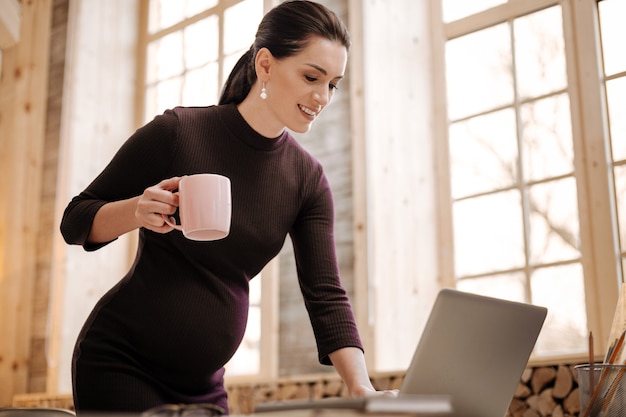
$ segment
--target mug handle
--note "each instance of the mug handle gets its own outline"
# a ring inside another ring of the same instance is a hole
[[[175,229],[179,231],[181,231],[183,230],[181,225],[177,225],[175,219],[172,217],[165,215],[167,214],[161,213],[161,215],[166,224],[167,224]]]

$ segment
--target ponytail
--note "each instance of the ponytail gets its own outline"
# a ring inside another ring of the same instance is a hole
[[[250,91],[256,79],[256,73],[254,69],[254,63],[255,53],[253,44],[250,49],[239,58],[225,83],[219,100],[219,104],[228,104],[232,103],[237,104],[241,103],[246,97]]]

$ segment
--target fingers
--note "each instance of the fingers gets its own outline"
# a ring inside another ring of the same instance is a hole
[[[384,390],[383,392],[383,396],[392,397],[397,397],[399,393],[399,390],[395,389],[393,390]]]
[[[158,187],[164,190],[171,191],[178,189],[181,178],[182,177],[171,177],[173,178],[163,180],[158,184],[153,187]]]
[[[169,179],[164,180],[157,184],[146,189],[137,203],[135,215],[140,221],[143,227],[159,233],[165,233],[170,232],[173,228],[164,221],[162,214],[169,215],[174,214],[178,206],[178,194],[171,191],[177,190],[181,177],[174,177]]]

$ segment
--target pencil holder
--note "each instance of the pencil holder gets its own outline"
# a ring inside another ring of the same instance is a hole
[[[626,416],[626,378],[624,374],[626,373],[626,365],[599,364],[587,365],[580,365],[575,368],[578,374],[579,396],[581,409],[579,417],[621,417]]]

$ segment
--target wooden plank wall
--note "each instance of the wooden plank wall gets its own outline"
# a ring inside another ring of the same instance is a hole
[[[133,240],[135,234],[128,234],[112,244],[95,252],[86,252],[79,246],[65,244],[58,231],[62,213],[71,198],[80,192],[96,177],[135,128],[134,114],[136,41],[137,33],[137,2],[133,0],[110,0],[106,1],[70,1],[68,6],[66,58],[58,164],[51,273],[53,282],[50,313],[48,378],[47,389],[60,392],[71,392],[70,376],[71,358],[76,337],[86,318],[99,298],[126,273],[135,251]]]
[[[368,361],[379,371],[401,369],[408,365],[440,285],[439,281],[437,237],[437,188],[435,174],[435,157],[433,135],[433,78],[439,76],[431,71],[432,45],[431,23],[429,19],[431,1],[395,0],[391,8],[387,0],[371,0],[362,3],[362,28],[359,34],[363,48],[362,76],[363,126],[366,180],[368,287],[369,332],[375,336],[369,352],[375,356]]]
[[[0,193],[4,196],[0,201],[0,388],[0,405],[6,405],[11,403],[13,393],[26,391],[28,380],[32,316],[32,295],[36,271],[36,266],[32,255],[36,252],[42,182],[41,171],[43,162],[47,92],[48,61],[52,0],[40,0],[35,2],[21,2],[20,41],[2,52],[2,78],[0,82],[0,174]]]
[[[33,321],[31,341],[29,392],[55,391],[57,385],[49,383],[50,368],[55,369],[56,360],[51,355],[50,333],[52,316],[50,314],[52,302],[51,288],[60,281],[59,277],[53,277],[52,269],[55,238],[59,240],[59,225],[56,216],[56,208],[59,161],[59,151],[65,71],[67,27],[68,19],[69,0],[53,0],[53,6],[50,45],[48,93],[46,129],[42,173],[41,214],[39,226],[39,234],[36,258],[37,271],[33,296]]]

